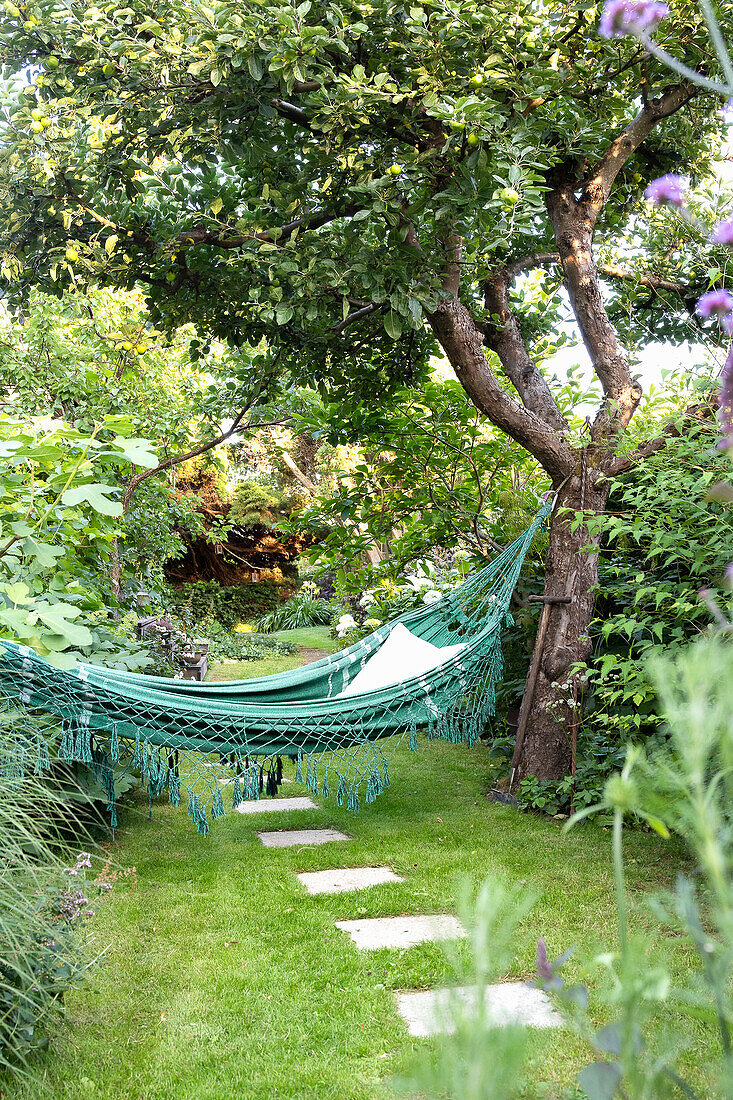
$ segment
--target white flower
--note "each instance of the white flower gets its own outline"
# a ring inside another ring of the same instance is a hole
[[[371,618],[367,618],[363,625],[371,630],[373,630],[380,626],[382,622],[381,620]]]
[[[434,588],[429,589],[423,596],[423,603],[430,605],[438,601],[442,598],[441,592]]]
[[[434,588],[434,582],[429,577],[416,575],[409,575],[406,579],[415,591],[419,592],[425,589]]]
[[[352,629],[356,627],[356,621],[351,614],[344,614],[339,619],[336,625],[336,632],[339,638],[343,637]]]
[[[375,602],[376,598],[373,592],[368,591],[364,593],[359,601],[359,607],[365,608]]]

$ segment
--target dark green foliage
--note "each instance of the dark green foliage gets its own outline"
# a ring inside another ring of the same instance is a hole
[[[214,581],[199,581],[183,585],[172,593],[171,602],[180,613],[185,610],[190,621],[197,631],[203,629],[208,622],[215,621],[230,630],[236,623],[256,617],[267,611],[274,609],[287,592],[287,588],[284,584],[271,581],[262,581],[232,586],[223,586]]]
[[[285,518],[286,512],[283,508],[284,499],[282,494],[275,491],[256,481],[248,480],[240,483],[233,496],[227,518],[231,525],[247,530],[251,530],[257,527],[275,528],[280,520]]]

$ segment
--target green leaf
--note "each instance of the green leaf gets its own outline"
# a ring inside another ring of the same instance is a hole
[[[158,464],[158,459],[152,450],[150,441],[142,438],[129,438],[118,436],[113,441],[114,445],[123,453],[125,458],[133,464],[148,469],[154,469]]]
[[[578,1082],[587,1094],[589,1100],[612,1100],[622,1077],[622,1071],[618,1063],[596,1062],[581,1070],[578,1075]]]
[[[384,324],[384,328],[387,333],[393,340],[397,340],[401,337],[403,329],[398,315],[392,309],[385,315]]]
[[[85,502],[89,504],[98,513],[112,517],[120,517],[123,512],[122,503],[110,500],[108,494],[119,492],[116,487],[101,483],[89,483],[84,485],[71,488],[65,491],[61,497],[62,504],[73,507]]]
[[[221,210],[223,205],[223,201],[221,197],[217,197],[210,205],[211,210],[216,216]]]

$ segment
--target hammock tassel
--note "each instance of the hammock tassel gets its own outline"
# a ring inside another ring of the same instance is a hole
[[[323,798],[328,798],[329,794],[328,772],[328,768],[326,767],[324,772],[324,776],[322,788],[322,794]]]
[[[347,787],[345,777],[339,773],[339,779],[337,791],[337,804],[340,808],[343,804],[347,793]]]
[[[212,818],[216,819],[224,816],[225,813],[222,796],[220,789],[217,787],[214,793],[212,801]]]
[[[411,722],[409,742],[409,747],[411,751],[418,751],[417,731],[416,724],[414,720]]]
[[[237,808],[243,800],[239,776],[236,776],[234,782],[233,787],[232,808],[236,810]]]
[[[298,783],[303,783],[302,759],[302,755],[299,749],[297,757],[297,762],[295,780]]]
[[[176,771],[169,771],[168,780],[169,801],[173,806],[178,806],[180,802],[180,795],[181,783],[180,778]]]

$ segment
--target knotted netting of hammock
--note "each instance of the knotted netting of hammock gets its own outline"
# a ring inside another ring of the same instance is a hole
[[[223,816],[225,797],[235,810],[242,800],[276,795],[283,777],[283,757],[295,762],[295,779],[323,798],[335,793],[338,804],[357,812],[361,797],[370,804],[389,783],[389,759],[404,736],[415,749],[418,730],[453,743],[475,744],[495,709],[495,686],[502,673],[501,630],[512,622],[508,607],[528,548],[553,505],[545,502],[529,528],[483,569],[436,602],[408,612],[344,650],[300,668],[259,679],[209,683],[155,677],[81,664],[70,670],[57,669],[29,648],[0,638],[0,717],[10,735],[10,748],[1,767],[6,775],[42,774],[50,769],[49,738],[56,736],[58,759],[87,764],[107,794],[111,826],[116,826],[115,776],[129,769],[137,773],[151,800],[166,792],[174,805],[187,796],[188,812],[200,833],[207,834],[210,820]],[[445,660],[426,672],[364,693],[341,694],[386,640],[398,622],[418,638],[437,647],[452,647]]]

